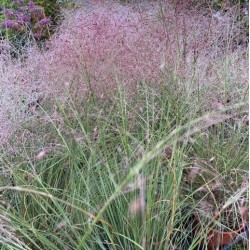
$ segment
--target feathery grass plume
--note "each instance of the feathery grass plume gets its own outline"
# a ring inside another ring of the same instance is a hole
[[[0,119],[2,128],[1,133],[8,136],[10,148],[0,146],[0,198],[11,203],[11,208],[0,207],[0,214],[9,220],[6,224],[17,232],[16,236],[31,249],[116,249],[120,248],[131,249],[205,249],[212,228],[234,230],[243,222],[247,224],[248,191],[245,177],[248,170],[248,130],[245,111],[247,90],[246,53],[242,47],[234,50],[231,45],[231,15],[218,21],[211,15],[203,15],[192,10],[185,10],[165,0],[159,8],[153,1],[138,9],[137,5],[120,5],[116,3],[100,3],[68,13],[60,29],[43,50],[33,46],[27,46],[25,56],[13,60],[8,52],[7,44],[0,45],[3,52],[0,56],[1,100]],[[3,241],[12,238],[4,232]],[[6,247],[13,249],[12,242],[6,242]]]

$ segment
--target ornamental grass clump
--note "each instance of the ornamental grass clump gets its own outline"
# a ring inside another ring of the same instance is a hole
[[[183,81],[190,81],[194,73],[193,68],[194,64],[201,69],[209,66],[209,60],[215,60],[218,56],[213,48],[218,38],[227,33],[226,24],[218,24],[210,18],[195,14],[191,17],[186,11],[177,12],[170,4],[161,10],[156,4],[140,10],[135,6],[123,6],[113,3],[99,3],[88,9],[81,9],[65,16],[65,20],[60,29],[51,41],[47,43],[48,51],[40,55],[39,69],[34,69],[39,71],[40,82],[54,87],[50,88],[51,93],[55,90],[62,93],[66,85],[71,87],[69,91],[77,95],[88,96],[90,91],[100,96],[111,92],[116,88],[117,81],[122,81],[133,93],[133,88],[138,80],[154,81],[163,82],[165,76],[173,74],[180,76]],[[200,80],[205,82],[206,75],[201,75]],[[33,65],[31,56],[29,65]]]
[[[228,13],[221,19],[166,1],[160,7],[153,1],[143,5],[121,5],[117,3],[96,1],[93,5],[87,5],[77,10],[68,12],[60,28],[41,49],[30,42],[16,58],[11,57],[12,44],[5,39],[0,45],[0,130],[0,221],[4,225],[0,229],[0,248],[7,249],[133,249],[207,249],[214,230],[237,230],[248,223],[248,188],[247,184],[248,150],[248,114],[247,110],[248,76],[246,68],[247,52],[245,46],[232,46],[236,28],[233,24],[233,11]]]
[[[114,3],[99,3],[88,9],[81,9],[73,13],[69,12],[61,26],[60,30],[48,44],[49,50],[41,55],[43,62],[40,69],[41,81],[50,86],[56,86],[52,90],[56,90],[62,93],[65,88],[65,83],[70,84],[68,89],[74,96],[89,96],[91,91],[96,95],[101,96],[111,93],[115,90],[118,81],[122,82],[132,94],[138,80],[151,81],[160,83],[165,82],[167,78],[172,78],[176,85],[177,82],[186,86],[190,84],[195,88],[204,85],[212,85],[216,83],[221,74],[222,67],[217,65],[226,64],[222,57],[229,53],[233,60],[246,60],[240,55],[245,49],[238,48],[233,53],[231,44],[226,42],[233,36],[232,22],[233,12],[224,16],[223,20],[219,21],[210,16],[204,16],[195,10],[186,11],[169,4],[164,4],[161,9],[156,3],[140,9],[133,5],[122,6]],[[234,67],[233,64],[225,67]]]
[[[5,60],[1,67],[8,69],[2,73],[6,80],[7,88],[2,84],[3,89],[17,89],[19,96],[14,98],[15,105],[4,105],[3,112],[7,112],[13,118],[13,110],[21,112],[23,117],[27,117],[27,105],[41,97],[45,100],[49,98],[52,103],[56,98],[64,101],[69,97],[80,101],[91,96],[103,98],[113,94],[117,89],[118,83],[122,83],[130,96],[136,95],[136,86],[139,81],[146,81],[156,85],[168,84],[173,88],[182,89],[190,89],[194,93],[198,93],[203,85],[210,90],[206,92],[206,98],[199,99],[205,109],[215,102],[225,105],[228,97],[235,102],[239,99],[239,95],[228,90],[237,82],[240,89],[244,89],[247,77],[245,67],[247,59],[245,49],[241,47],[234,49],[230,42],[236,28],[233,25],[233,11],[229,12],[219,21],[212,16],[199,14],[195,9],[187,10],[175,5],[166,2],[160,6],[151,1],[140,9],[135,5],[122,5],[115,3],[105,2],[103,3],[96,3],[89,7],[84,7],[74,11],[71,10],[65,14],[65,19],[56,33],[41,49],[28,43],[19,59],[15,61]],[[37,19],[34,28],[46,27],[50,21],[49,17],[42,18],[42,12],[39,12],[42,19]],[[40,11],[43,9],[30,1],[28,6],[24,5],[24,12],[28,8],[33,8]],[[225,73],[230,71],[230,75],[225,78]],[[13,46],[8,48],[13,51]],[[28,18],[34,18],[31,14]]]

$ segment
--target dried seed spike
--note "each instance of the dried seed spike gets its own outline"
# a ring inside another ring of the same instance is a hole
[[[93,140],[97,140],[97,139],[99,135],[98,129],[97,125],[96,125],[93,130]]]
[[[187,181],[192,183],[198,174],[199,174],[201,170],[202,169],[198,166],[193,165],[195,166],[191,167],[191,169],[187,177]]]
[[[43,150],[39,152],[39,154],[34,158],[38,161],[42,160],[45,156],[46,156],[47,152],[44,148]]]
[[[141,197],[136,198],[133,202],[132,200],[132,203],[130,205],[129,210],[131,215],[133,216],[137,215],[141,213],[145,210],[145,202],[142,198],[141,200]]]
[[[60,229],[65,227],[67,225],[67,221],[65,220],[63,220],[55,226],[54,231],[56,231]]]
[[[173,153],[173,149],[171,147],[167,147],[164,152],[163,154],[163,158],[166,159],[170,159],[171,158]]]

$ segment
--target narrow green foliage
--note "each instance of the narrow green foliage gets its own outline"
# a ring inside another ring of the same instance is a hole
[[[183,100],[174,102],[174,93],[162,88],[160,92],[143,84],[138,85],[136,100],[128,96],[120,89],[117,96],[105,101],[90,100],[81,105],[69,100],[66,106],[58,103],[58,110],[62,117],[61,122],[51,122],[50,129],[63,147],[60,152],[48,153],[43,160],[33,160],[31,152],[25,157],[14,157],[11,161],[6,158],[6,163],[15,165],[17,158],[20,163],[11,173],[13,186],[1,186],[4,200],[9,200],[8,208],[1,206],[1,211],[7,217],[11,227],[18,236],[9,239],[21,249],[23,243],[27,249],[61,249],[66,247],[70,249],[105,249],[108,245],[112,249],[123,247],[127,249],[171,249],[175,246],[182,246],[182,249],[196,249],[197,245],[204,246],[204,240],[210,232],[202,220],[202,238],[196,236],[193,226],[195,213],[202,212],[201,203],[208,202],[213,209],[221,211],[233,205],[237,214],[240,198],[247,197],[245,188],[238,190],[245,176],[247,160],[246,133],[245,126],[240,126],[234,121],[221,120],[208,127],[203,122],[219,113],[208,113],[200,117],[193,112],[200,110],[195,102],[188,102],[189,94],[183,95]],[[204,217],[203,220],[212,228],[227,221],[212,220]],[[240,110],[244,103],[221,110],[220,115],[233,109]],[[214,194],[214,186],[211,184],[218,180],[218,190]],[[193,168],[198,166],[201,172],[191,174]],[[201,186],[206,191],[200,194]],[[213,193],[213,202],[208,200]],[[11,246],[6,241],[2,245]],[[211,211],[207,216],[213,216]],[[231,180],[235,184],[228,184]]]

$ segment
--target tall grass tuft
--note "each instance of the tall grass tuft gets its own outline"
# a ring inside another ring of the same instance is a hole
[[[247,97],[248,93],[246,64],[247,56],[245,47],[234,47],[232,42],[235,36],[233,22],[233,11],[228,13],[220,22],[212,16],[177,8],[172,2],[159,5],[146,5],[140,8],[135,5],[121,5],[114,3],[97,3],[91,8],[82,8],[68,14],[60,29],[42,51],[34,46],[27,47],[25,56],[14,60],[8,55],[8,49],[0,56],[2,101],[0,112],[1,127],[0,170],[0,243],[1,249],[147,249],[208,249],[213,231],[235,231],[248,225],[248,122]]]

